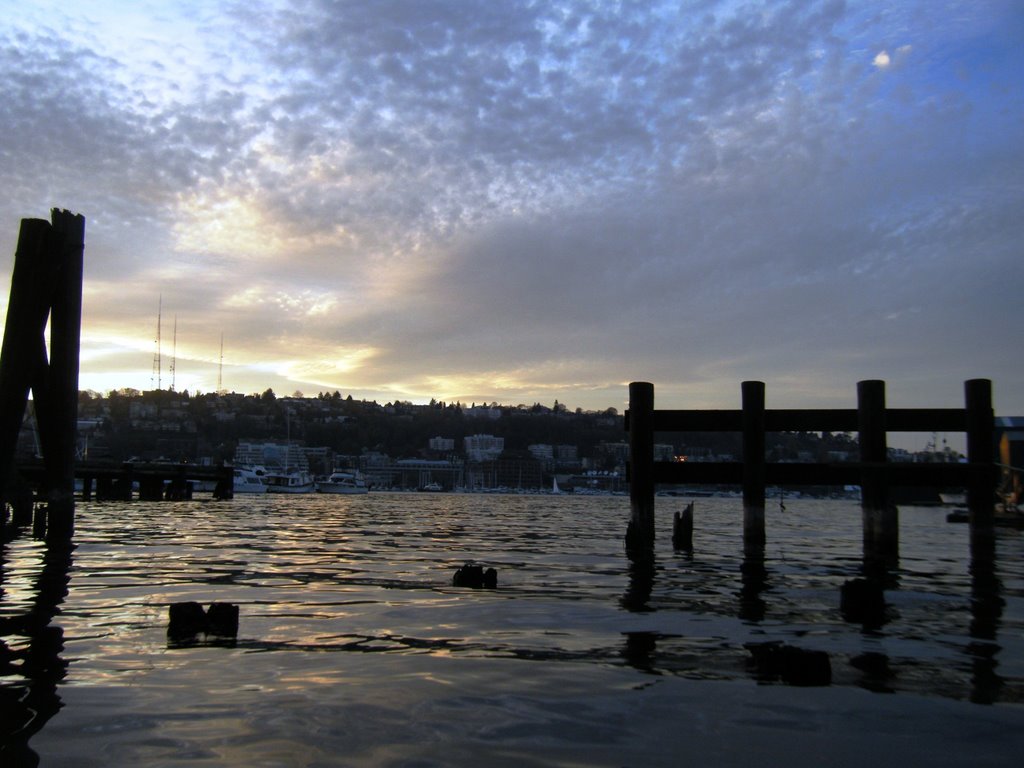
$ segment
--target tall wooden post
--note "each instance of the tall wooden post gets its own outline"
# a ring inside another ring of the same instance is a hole
[[[742,472],[744,519],[744,549],[763,548],[766,540],[765,529],[765,484],[766,480],[765,457],[765,383],[758,381],[746,381],[741,383],[742,401],[742,440],[743,468]]]
[[[629,475],[631,514],[626,536],[627,549],[651,548],[655,539],[654,518],[654,455],[653,446],[654,428],[654,385],[647,382],[632,382],[629,386]]]
[[[46,537],[51,541],[68,539],[73,531],[74,456],[77,421],[78,378],[84,243],[84,217],[53,209],[51,222],[35,219],[23,219],[16,253],[3,344],[0,354],[0,483],[6,496],[14,466],[16,444],[31,388],[44,461],[48,520]],[[50,326],[50,358],[48,362],[45,333],[48,318]]]
[[[51,455],[46,456],[48,496],[48,520],[47,535],[49,539],[69,538],[73,532],[74,504],[74,472],[78,411],[78,380],[79,376],[85,218],[66,211],[53,210],[52,215],[52,246],[57,263],[58,276],[51,305],[50,326],[50,364],[48,370],[48,399],[55,414],[50,425],[53,432]]]
[[[986,378],[965,381],[965,396],[967,451],[968,462],[973,470],[968,487],[968,508],[972,540],[994,536],[995,478],[994,414],[992,402],[992,382]]]
[[[898,514],[895,506],[889,502],[888,483],[884,465],[887,461],[887,440],[885,418],[885,382],[880,380],[866,380],[857,383],[860,460],[865,465],[861,479],[861,493],[863,528],[863,541],[865,560],[871,562],[892,563],[894,558],[898,558]]]

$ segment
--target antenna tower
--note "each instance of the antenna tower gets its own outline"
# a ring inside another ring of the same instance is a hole
[[[176,333],[177,319],[175,314],[173,327],[172,358],[170,368],[171,380],[170,391],[175,391],[175,381],[176,359]]]
[[[223,391],[222,375],[223,371],[223,333],[221,333],[220,342],[220,354],[218,371],[217,390],[218,394]]]
[[[161,356],[161,327],[162,305],[162,293],[159,298],[158,309],[158,318],[155,343],[155,350],[153,364],[153,372],[151,378],[151,386],[155,383],[157,391],[162,388],[162,384],[161,375],[162,371]]]

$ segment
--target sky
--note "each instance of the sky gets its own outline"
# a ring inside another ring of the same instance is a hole
[[[630,380],[654,382],[657,408],[739,408],[741,381],[764,380],[768,407],[855,407],[857,380],[883,378],[893,407],[960,407],[967,378],[992,378],[997,415],[1024,415],[1024,86],[1024,6],[1017,0],[867,2],[579,2],[499,0],[127,0],[71,3],[0,0],[0,242],[3,315],[20,221],[63,207],[87,218],[80,388],[103,392],[121,388],[318,394],[337,391],[357,399],[562,404],[585,410],[626,407]]]

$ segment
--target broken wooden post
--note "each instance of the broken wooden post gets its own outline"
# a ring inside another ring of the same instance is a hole
[[[631,549],[652,547],[655,538],[654,517],[655,484],[654,479],[654,389],[653,384],[646,382],[632,382],[629,386],[629,476],[631,516],[626,535],[626,547]]]
[[[673,530],[672,541],[674,549],[679,550],[692,550],[693,544],[694,502],[691,501],[684,509],[681,514],[678,510],[674,513],[673,520]]]
[[[766,540],[765,529],[765,489],[766,479],[765,456],[765,383],[758,381],[745,381],[741,383],[742,397],[742,446],[743,461],[742,476],[744,519],[744,548],[759,548],[764,546]]]
[[[898,557],[898,513],[896,507],[889,501],[888,480],[885,473],[887,458],[887,442],[885,416],[885,382],[880,380],[866,380],[857,383],[858,405],[858,420],[860,459],[864,465],[861,478],[861,493],[863,528],[863,542],[865,561],[870,564],[892,565]]]

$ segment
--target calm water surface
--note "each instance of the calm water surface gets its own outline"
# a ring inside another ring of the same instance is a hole
[[[946,524],[941,509],[901,509],[901,553],[887,580],[888,621],[873,630],[845,622],[838,610],[840,585],[862,570],[860,512],[856,502],[787,499],[785,511],[769,506],[765,559],[744,559],[738,499],[698,499],[693,553],[672,551],[671,516],[684,500],[658,499],[658,540],[653,563],[630,563],[621,544],[629,509],[627,498],[381,493],[364,496],[239,497],[230,502],[80,504],[74,551],[57,558],[26,534],[5,546],[0,611],[6,651],[0,684],[5,697],[5,737],[21,716],[32,736],[25,751],[9,738],[7,759],[50,766],[167,765],[718,765],[861,765],[867,755],[881,764],[1004,765],[1024,744],[1024,534],[1001,532],[994,568],[971,562],[966,526]],[[226,601],[240,605],[239,639],[232,646],[169,647],[166,634],[169,603]],[[764,677],[752,664],[748,645],[773,641],[830,654],[832,686],[795,687]],[[499,570],[499,589],[478,591],[450,586],[454,569],[471,559]],[[18,617],[34,614],[50,620],[48,632],[31,640],[19,632]]]

